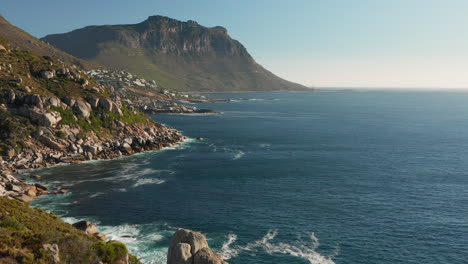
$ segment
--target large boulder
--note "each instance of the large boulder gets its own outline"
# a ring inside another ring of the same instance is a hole
[[[171,239],[168,251],[167,264],[228,264],[222,258],[222,257],[212,251],[209,247],[206,238],[203,234],[189,230],[183,229],[178,229],[174,234]]]
[[[46,79],[50,79],[55,77],[55,72],[50,70],[51,71],[47,70],[42,70],[40,73],[41,77]]]
[[[33,122],[39,125],[45,126],[48,127],[55,127],[58,122],[60,122],[62,118],[60,114],[60,113],[54,111],[50,111],[43,109],[42,109],[35,107],[33,107],[23,106],[19,108],[19,114],[23,116],[27,117]]]
[[[205,247],[208,247],[208,244],[206,238],[203,234],[189,230],[185,229],[180,229],[175,232],[170,241],[169,254],[170,255],[172,248],[173,250],[177,243],[186,243],[190,245],[191,247],[191,254],[193,255],[199,250]]]
[[[65,68],[60,68],[62,69],[59,69],[56,71],[57,75],[61,76],[65,76],[65,75],[69,74],[69,69]]]
[[[55,97],[49,97],[48,99],[47,97],[47,102],[51,105],[56,107],[60,107],[62,103],[59,98]]]
[[[25,103],[29,105],[38,107],[39,108],[43,108],[43,101],[40,95],[34,94],[29,95],[25,96],[24,101]]]
[[[95,237],[103,241],[107,241],[107,237],[103,234],[98,231],[96,225],[91,222],[84,220],[83,220],[73,224],[73,227],[85,232],[87,234]]]
[[[73,227],[82,231],[83,231],[89,235],[91,235],[98,232],[96,225],[91,222],[84,220],[78,222],[73,224]]]
[[[44,134],[39,137],[39,141],[45,145],[46,146],[50,148],[55,150],[62,151],[65,149],[65,146],[58,142],[52,138]]]
[[[75,113],[82,116],[86,118],[90,116],[92,109],[90,104],[81,100],[76,100],[75,104],[73,105],[73,109]]]
[[[96,155],[97,154],[99,150],[98,146],[90,145],[83,145],[82,147],[85,152],[90,153],[93,155]]]
[[[71,107],[73,107],[76,102],[76,100],[70,97],[66,97],[61,100],[68,106]]]
[[[95,97],[89,97],[91,98],[87,98],[87,102],[91,105],[92,108],[96,108],[100,105],[99,104],[100,99]]]
[[[193,257],[193,264],[228,264],[222,258],[222,257],[212,251],[210,248],[206,247],[198,251]]]
[[[185,243],[177,243],[174,247],[172,252],[171,259],[171,264],[192,264],[193,260],[191,252],[191,247],[189,244]]]
[[[112,100],[105,98],[103,98],[99,100],[99,107],[100,107],[106,111],[108,112],[112,112],[114,107],[114,104]]]
[[[58,245],[56,244],[43,244],[43,247],[48,255],[50,256],[52,262],[50,263],[56,264],[60,262],[59,249]]]

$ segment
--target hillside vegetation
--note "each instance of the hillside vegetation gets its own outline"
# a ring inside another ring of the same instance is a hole
[[[81,263],[85,264],[102,262],[112,264],[128,258],[128,263],[135,264],[140,262],[133,256],[129,255],[125,245],[114,241],[104,242],[77,229],[71,225],[63,222],[56,216],[43,210],[31,208],[27,204],[5,197],[0,197],[0,263],[23,263],[27,264],[70,263]]]
[[[88,68],[93,68],[98,66],[94,63],[79,59],[48,44],[32,36],[26,32],[19,28],[9,23],[4,17],[0,15],[0,37],[4,39],[8,39],[13,46],[24,50],[32,50],[41,55],[50,56],[57,58],[63,61],[68,63],[77,65],[81,67]]]

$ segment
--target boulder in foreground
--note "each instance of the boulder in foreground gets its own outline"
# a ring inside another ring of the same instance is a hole
[[[178,229],[174,234],[171,239],[169,247],[167,260],[167,264],[229,264],[223,260],[221,256],[212,251],[209,247],[205,236],[203,234],[189,230],[183,229]]]

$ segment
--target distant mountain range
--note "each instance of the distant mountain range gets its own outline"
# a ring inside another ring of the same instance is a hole
[[[152,16],[141,23],[130,25],[116,25],[90,26],[62,34],[56,34],[45,36],[42,40],[78,58],[96,63],[110,68],[126,70],[139,75],[147,79],[154,79],[162,86],[167,88],[188,91],[266,91],[289,90],[308,90],[304,86],[280,78],[256,63],[243,45],[229,36],[226,29],[222,27],[204,27],[193,21],[183,22],[163,16]]]

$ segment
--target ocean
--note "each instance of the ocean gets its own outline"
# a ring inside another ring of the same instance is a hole
[[[214,115],[153,115],[154,120],[181,130],[190,139],[176,147],[107,161],[95,161],[36,170],[33,172],[43,176],[41,183],[70,190],[69,194],[58,196],[44,196],[36,200],[32,205],[52,211],[70,223],[83,219],[91,220],[110,238],[127,243],[131,252],[148,264],[165,263],[168,243],[173,232],[181,227],[199,231],[206,235],[212,248],[233,264],[285,263],[289,264],[328,263],[467,263],[468,247],[468,93],[458,92],[368,91],[329,91],[308,93],[279,93],[215,94],[209,96],[221,98],[242,99],[227,103],[197,104],[198,108],[209,108],[223,113]]]

